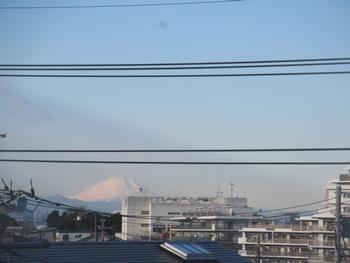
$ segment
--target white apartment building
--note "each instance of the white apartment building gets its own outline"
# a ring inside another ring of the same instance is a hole
[[[247,199],[238,197],[165,197],[143,196],[128,196],[123,199],[122,210],[122,214],[127,216],[122,218],[122,233],[121,238],[125,240],[142,238],[147,239],[158,237],[169,228],[175,228],[183,223],[178,221],[185,221],[190,218],[194,218],[208,216],[230,216],[234,213],[235,209],[243,208],[247,208]],[[156,217],[169,218],[169,221],[155,220]]]
[[[178,225],[176,225],[172,228],[173,240],[205,240],[218,241],[234,248],[237,250],[242,248],[238,243],[238,238],[242,236],[240,231],[242,228],[261,220],[261,216],[253,215],[254,211],[252,208],[242,208],[238,210],[237,215],[200,216],[190,221],[180,217],[176,219],[184,220]]]
[[[297,219],[298,224],[292,225],[251,225],[242,229],[242,237],[238,238],[239,244],[243,247],[239,254],[257,260],[258,257],[263,262],[293,263],[316,262],[334,262],[335,244],[334,226],[335,198],[335,189],[336,185],[341,185],[342,191],[342,216],[349,216],[350,206],[350,173],[348,174],[341,174],[338,179],[335,179],[329,182],[326,188],[326,198],[325,209],[321,209],[318,213],[306,216],[302,216]],[[342,239],[342,246],[348,249],[350,243],[348,238]]]

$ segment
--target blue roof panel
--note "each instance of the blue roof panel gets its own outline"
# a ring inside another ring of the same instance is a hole
[[[0,244],[0,260],[4,256],[12,263],[95,263],[103,262],[116,263],[178,263],[183,262],[181,259],[163,250],[160,246],[163,242],[157,241],[114,241],[112,242],[58,242],[40,246],[38,243],[16,244]],[[182,242],[180,243],[193,246],[197,248],[196,244],[216,256],[217,263],[246,263],[250,262],[248,259],[240,256],[231,249],[215,242],[190,242],[188,243]]]

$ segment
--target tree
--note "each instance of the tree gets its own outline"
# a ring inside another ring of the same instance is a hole
[[[95,214],[91,213],[87,213],[83,214],[78,212],[63,212],[60,216],[59,211],[55,210],[48,215],[47,221],[48,227],[53,227],[59,230],[77,230],[75,229],[88,230],[93,232],[95,228]],[[121,227],[122,217],[118,212],[117,214],[113,214],[106,218],[104,226],[111,229],[106,232],[111,235],[116,232],[121,232]],[[96,223],[100,225],[101,219],[101,215],[96,215]],[[78,222],[78,216],[80,219]]]
[[[15,219],[12,218],[7,215],[3,214],[0,214],[0,234],[3,234],[8,226],[18,226],[18,224]]]

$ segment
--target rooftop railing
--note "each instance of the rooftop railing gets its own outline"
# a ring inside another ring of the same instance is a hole
[[[303,258],[307,258],[314,257],[318,256],[318,255],[312,252],[297,252],[279,251],[261,251],[260,254],[261,256],[272,257],[288,257]],[[245,250],[247,251],[241,251],[242,255],[245,254],[249,256],[255,256],[257,255],[257,251],[249,250]]]
[[[273,231],[278,230],[282,230],[284,229],[294,231],[335,231],[330,227],[310,226],[289,225],[278,224],[274,225],[256,224],[252,224],[245,228],[249,228],[256,229],[260,228],[268,231],[269,230]]]
[[[309,240],[307,239],[295,239],[279,238],[275,238],[273,239],[261,239],[260,242],[262,244],[292,244],[307,245],[309,244]],[[255,238],[246,238],[246,242],[257,243],[257,239]],[[243,239],[239,239],[242,241],[243,241]]]

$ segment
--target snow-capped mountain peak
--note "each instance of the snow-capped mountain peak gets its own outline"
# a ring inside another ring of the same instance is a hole
[[[88,188],[82,192],[72,196],[69,198],[73,198],[85,201],[109,201],[123,197],[135,192],[136,192],[140,189],[139,185],[129,178],[118,177],[112,177],[105,180],[99,183]]]

